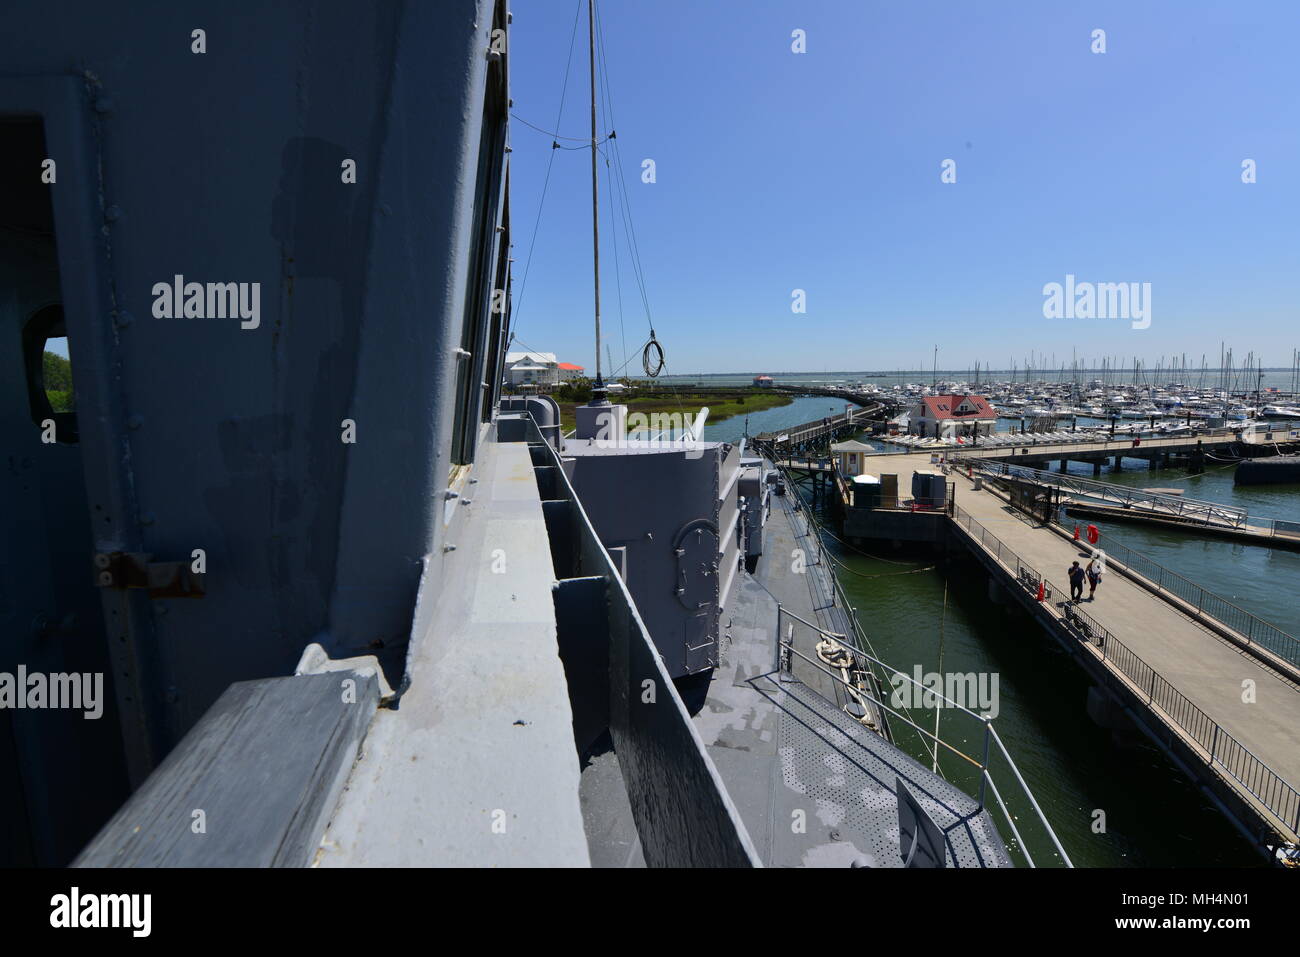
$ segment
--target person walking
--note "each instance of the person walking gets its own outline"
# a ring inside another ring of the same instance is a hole
[[[1082,593],[1085,576],[1085,572],[1076,559],[1072,564],[1068,570],[1068,574],[1071,592],[1071,601],[1082,601]]]
[[[1087,568],[1086,573],[1089,586],[1089,601],[1095,600],[1095,592],[1102,578],[1102,572],[1100,562],[1094,558],[1090,562]]]

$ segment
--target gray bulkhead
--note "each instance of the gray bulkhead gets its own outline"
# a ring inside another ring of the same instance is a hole
[[[564,466],[604,546],[621,561],[625,580],[672,677],[680,677],[717,667],[720,618],[730,599],[740,559],[739,455],[731,444],[701,442],[688,449],[666,447],[653,441],[632,439],[609,445],[594,440],[569,438],[563,445]]]

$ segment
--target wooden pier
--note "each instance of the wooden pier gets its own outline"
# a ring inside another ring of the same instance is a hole
[[[874,403],[857,409],[853,409],[787,428],[763,433],[752,438],[753,444],[775,458],[786,458],[793,454],[804,454],[827,448],[830,443],[843,436],[856,434],[881,421],[888,413],[886,404]]]

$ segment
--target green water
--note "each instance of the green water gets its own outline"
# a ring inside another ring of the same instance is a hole
[[[830,540],[831,551],[846,567],[838,576],[880,658],[902,671],[981,673],[998,676],[997,731],[1075,865],[1097,867],[1259,866],[1264,861],[1158,749],[1136,736],[1121,746],[1088,718],[1085,708],[1088,683],[1082,670],[1028,616],[989,601],[986,573],[971,560],[959,559],[922,573],[901,574],[900,555],[888,553],[889,562],[867,558]],[[999,760],[992,761],[998,784],[1037,863],[1052,860],[1053,850],[1030,807]],[[979,759],[983,740],[974,721],[946,708],[940,716],[940,737]],[[945,776],[971,790],[976,780],[969,763],[940,749],[940,766]],[[928,764],[919,735],[894,721],[900,746]],[[911,708],[912,720],[932,731],[934,710]],[[916,555],[911,568],[934,566],[934,556]],[[1012,834],[998,811],[993,817],[1005,839]],[[1104,812],[1104,832],[1093,831],[1098,811]]]

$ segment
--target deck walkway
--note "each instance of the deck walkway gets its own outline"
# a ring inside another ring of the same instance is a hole
[[[791,494],[773,497],[771,515],[764,532],[764,553],[754,576],[741,572],[734,608],[726,612],[728,639],[722,644],[720,660],[695,723],[765,865],[848,866],[856,860],[873,867],[901,867],[895,782],[900,776],[946,832],[949,867],[1012,867],[989,811],[980,809],[976,801],[845,714],[837,684],[824,671],[796,658],[792,682],[782,682],[777,674],[778,605],[830,632],[845,633],[851,628],[844,610],[834,603],[830,570],[817,564],[817,544]],[[795,631],[795,650],[815,659],[816,631]],[[804,573],[794,570],[793,553],[802,550],[808,561]],[[802,833],[792,828],[795,813],[801,813],[807,826]]]
[[[1094,601],[1084,601],[1080,607],[1292,786],[1300,785],[1300,686],[1283,672],[1273,670],[1205,625],[1114,570],[1105,576]],[[1058,587],[1068,587],[1066,570],[1075,559],[1085,564],[1090,550],[1064,538],[1008,505],[1006,501],[989,490],[975,491],[964,471],[952,470],[957,483],[957,504],[1004,544]],[[909,489],[914,470],[932,468],[929,452],[905,456],[890,456],[879,463],[879,470],[899,475],[899,489]],[[1243,685],[1248,680],[1254,683],[1255,698],[1243,702]],[[1055,603],[1068,596],[1055,595]]]

